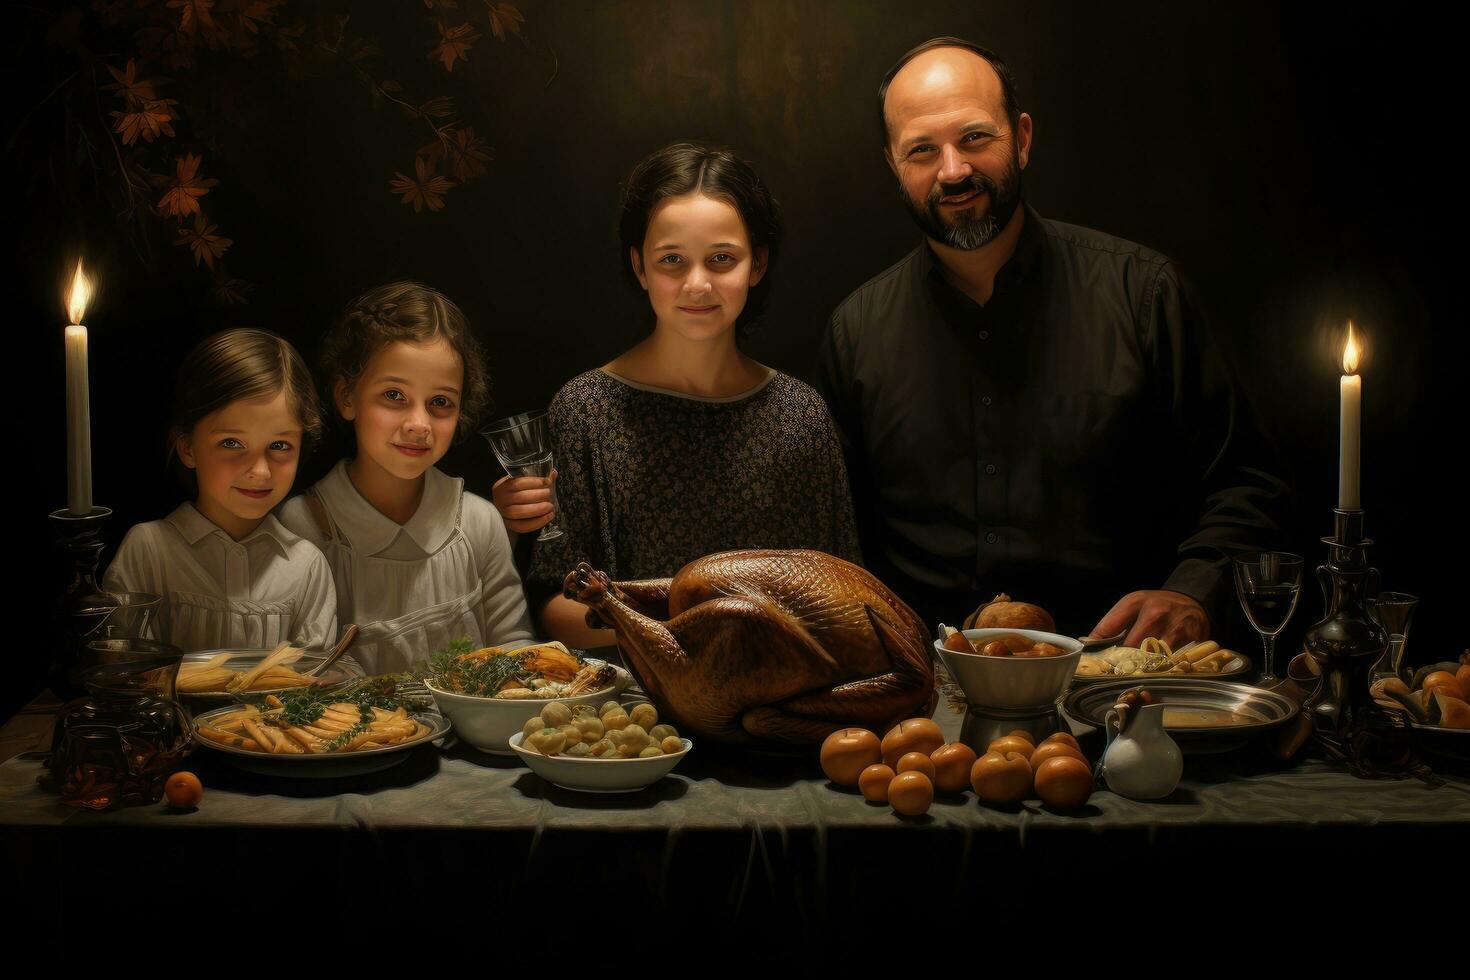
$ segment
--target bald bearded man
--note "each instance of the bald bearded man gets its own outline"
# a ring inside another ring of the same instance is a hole
[[[929,622],[955,622],[999,590],[1052,609],[1061,630],[1108,636],[1126,629],[1128,645],[1154,635],[1173,643],[1206,638],[1234,605],[1229,555],[1276,545],[1289,495],[1285,482],[1270,473],[1272,454],[1252,423],[1193,293],[1171,259],[1135,243],[1043,218],[1022,201],[1021,178],[1035,146],[1032,118],[1022,111],[1006,65],[993,52],[960,38],[936,38],[905,53],[878,89],[884,156],[924,240],[913,252],[854,292],[833,314],[823,346],[818,380],[844,438],[866,563]]]

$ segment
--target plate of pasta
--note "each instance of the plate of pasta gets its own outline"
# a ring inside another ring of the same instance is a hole
[[[194,734],[199,744],[227,755],[238,767],[263,774],[315,778],[355,775],[382,770],[406,760],[411,749],[446,735],[450,727],[447,718],[430,708],[421,696],[398,693],[396,677],[368,678],[328,688],[316,687],[266,695],[255,701],[219,708],[194,717]]]
[[[1082,655],[1073,679],[1073,684],[1085,684],[1128,677],[1198,677],[1225,678],[1243,674],[1251,668],[1251,660],[1243,654],[1223,648],[1215,641],[1192,642],[1176,648],[1155,636],[1142,640],[1139,647],[1115,646],[1096,653]]]

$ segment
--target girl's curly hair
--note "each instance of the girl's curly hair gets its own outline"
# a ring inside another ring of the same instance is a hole
[[[320,358],[328,401],[335,406],[334,390],[340,381],[350,390],[360,379],[371,357],[395,341],[421,345],[443,338],[458,355],[463,366],[464,378],[456,440],[472,430],[489,403],[490,382],[481,348],[460,308],[443,294],[419,282],[401,280],[366,291],[349,304],[339,322],[324,338]]]

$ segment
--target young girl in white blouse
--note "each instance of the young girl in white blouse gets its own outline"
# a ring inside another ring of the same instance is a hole
[[[360,626],[352,654],[372,673],[404,670],[465,636],[477,646],[524,646],[535,640],[503,520],[491,502],[464,491],[463,482],[434,468],[454,440],[468,432],[488,399],[488,383],[480,349],[460,309],[445,296],[417,282],[398,282],[374,289],[355,300],[323,342],[323,377],[337,414],[353,428],[357,455],[340,463],[305,494],[288,502],[280,513],[284,525],[323,549],[333,570],[340,619]]]
[[[290,492],[302,451],[322,430],[319,405],[308,369],[295,349],[282,338],[262,330],[237,329],[211,336],[192,350],[181,366],[170,415],[169,465],[194,492],[194,498],[162,520],[137,525],[128,532],[102,581],[105,590],[153,593],[164,597],[159,638],[186,651],[223,648],[269,648],[284,642],[320,650],[336,640],[335,594],[330,568],[319,549],[286,529],[270,512]]]

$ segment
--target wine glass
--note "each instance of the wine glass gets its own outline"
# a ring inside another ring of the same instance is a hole
[[[553,454],[546,426],[546,412],[538,411],[514,416],[491,423],[481,434],[487,439],[500,463],[512,477],[550,477],[554,468]],[[560,537],[563,533],[556,523],[556,516],[559,508],[554,483],[550,486],[553,518],[540,532],[536,541],[546,541]]]
[[[1389,634],[1389,646],[1383,657],[1378,660],[1373,669],[1373,677],[1402,677],[1401,672],[1409,629],[1419,598],[1404,593],[1392,592],[1383,592],[1368,600],[1368,607]]]
[[[1274,646],[1276,637],[1292,616],[1299,596],[1303,564],[1303,557],[1285,552],[1254,552],[1236,556],[1233,561],[1237,592],[1248,620],[1262,638],[1264,653],[1258,684],[1265,684],[1278,679],[1274,671]]]

